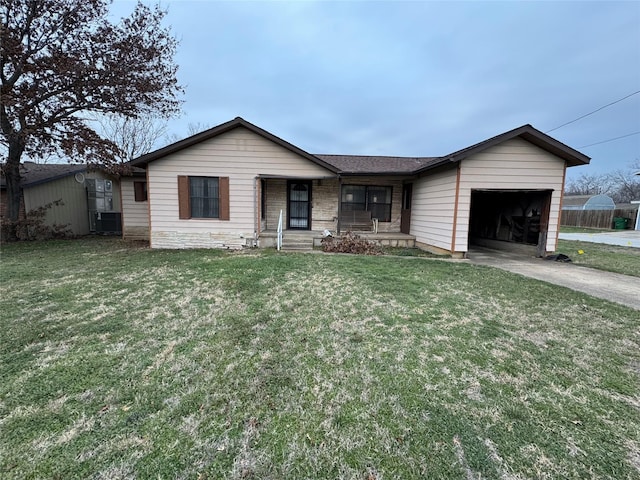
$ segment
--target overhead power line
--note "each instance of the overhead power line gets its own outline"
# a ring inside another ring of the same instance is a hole
[[[587,145],[579,147],[578,146],[579,149],[584,148],[585,148],[597,145],[610,142],[635,135],[640,134],[640,130],[632,133],[613,138],[601,141]]]
[[[640,89],[626,96],[608,104],[601,107],[593,111],[583,115],[575,119],[565,123],[545,132],[545,133],[549,133],[561,128],[565,126],[576,122],[586,117],[594,114],[608,107],[618,103],[639,93],[640,93]]]

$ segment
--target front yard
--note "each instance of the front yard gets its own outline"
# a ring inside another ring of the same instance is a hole
[[[606,271],[639,277],[640,275],[640,248],[602,244],[590,242],[586,242],[560,239],[558,241],[557,252],[567,254],[571,259],[574,264]]]
[[[433,478],[640,478],[640,337],[638,312],[575,292],[494,269],[427,258],[368,257],[318,254],[277,254],[273,252],[153,251],[117,240],[91,239],[8,245],[2,247],[0,317],[0,478],[209,478],[347,478],[352,479]]]

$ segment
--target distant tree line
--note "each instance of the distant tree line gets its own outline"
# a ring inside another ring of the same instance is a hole
[[[640,159],[638,159],[627,168],[616,170],[608,173],[596,174],[583,174],[579,177],[566,183],[565,190],[565,194],[570,195],[591,195],[604,194],[609,196],[617,203],[629,203],[634,200],[640,200],[640,176],[634,174],[640,171]]]

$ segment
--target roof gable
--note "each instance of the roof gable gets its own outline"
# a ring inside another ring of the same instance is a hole
[[[137,158],[130,162],[130,166],[142,167],[146,167],[149,163],[194,145],[218,136],[239,127],[245,128],[258,135],[336,174],[338,170],[332,165],[317,157],[249,122],[240,117],[236,117],[235,119],[199,133]]]
[[[149,163],[240,127],[244,128],[336,174],[349,175],[415,175],[444,165],[457,163],[470,156],[514,138],[519,137],[564,160],[570,166],[584,165],[589,163],[589,157],[549,136],[528,124],[498,135],[473,145],[441,157],[413,157],[311,154],[239,117],[232,120],[132,160],[129,165],[136,167],[146,167]]]
[[[589,157],[549,136],[530,125],[527,124],[483,141],[452,153],[446,156],[442,157],[440,161],[422,168],[417,173],[427,170],[446,163],[456,163],[470,156],[507,141],[518,137],[566,161],[568,166],[575,166],[588,164],[591,161]]]

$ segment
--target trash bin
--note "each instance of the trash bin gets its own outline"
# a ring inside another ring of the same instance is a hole
[[[629,218],[621,217],[614,217],[613,219],[613,223],[614,229],[619,230],[621,230],[626,229],[629,222]]]

